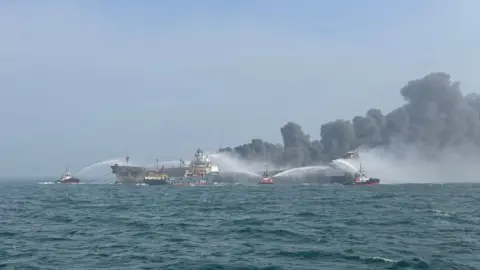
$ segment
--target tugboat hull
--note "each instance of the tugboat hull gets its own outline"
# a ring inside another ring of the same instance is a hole
[[[80,182],[81,181],[77,178],[69,178],[71,179],[63,180],[58,181],[58,183],[63,184],[79,184]]]
[[[265,177],[261,179],[259,183],[260,184],[274,184],[274,181],[272,177]]]
[[[363,186],[367,186],[376,185],[380,183],[380,179],[376,178],[371,178],[366,181],[358,182],[353,182],[352,185]]]
[[[167,185],[169,184],[167,180],[165,179],[161,179],[163,180],[144,180],[144,183],[148,185]]]
[[[262,180],[258,183],[261,184],[274,184],[274,183],[273,179],[268,179],[270,180],[264,179],[266,180]]]

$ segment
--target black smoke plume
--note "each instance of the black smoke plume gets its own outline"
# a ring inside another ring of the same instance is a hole
[[[290,122],[280,129],[283,140],[283,145],[269,143],[255,138],[249,143],[234,147],[221,148],[219,152],[230,152],[243,159],[254,160],[266,160],[277,165],[302,166],[327,162],[340,157],[347,151],[360,147],[372,148],[377,147],[387,148],[397,143],[414,146],[426,156],[432,158],[447,147],[470,145],[480,146],[480,95],[474,94],[462,95],[459,82],[452,82],[449,74],[441,72],[431,73],[420,79],[409,81],[399,92],[407,103],[385,115],[378,109],[369,109],[364,116],[356,116],[351,120],[336,120],[321,125],[319,132],[320,140],[311,140],[310,136],[303,131],[300,125]]]

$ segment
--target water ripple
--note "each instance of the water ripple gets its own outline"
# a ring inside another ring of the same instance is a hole
[[[480,207],[480,185],[391,185],[361,188],[337,186],[277,186],[266,188],[256,186],[178,187],[140,187],[119,185],[7,185],[0,190],[0,268],[23,269],[480,269]]]

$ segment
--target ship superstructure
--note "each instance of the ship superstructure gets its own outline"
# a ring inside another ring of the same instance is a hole
[[[197,149],[193,159],[186,168],[184,175],[180,176],[171,175],[170,173],[175,168],[165,168],[163,172],[168,175],[171,182],[176,185],[195,184],[203,185],[206,184],[213,183],[215,178],[219,173],[219,169],[217,165],[212,163],[208,156],[204,154],[203,150]]]
[[[197,149],[197,150],[192,161],[189,166],[185,176],[188,177],[193,177],[195,176],[204,177],[207,175],[214,173],[219,173],[219,169],[217,165],[214,165],[208,157],[209,156],[205,155],[201,149]]]
[[[359,158],[359,156],[358,149],[356,149],[352,151],[349,151],[342,156],[343,159],[349,159],[358,160]]]

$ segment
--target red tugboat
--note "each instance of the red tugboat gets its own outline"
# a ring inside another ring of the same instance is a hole
[[[259,183],[260,184],[274,184],[274,181],[272,176],[266,167],[266,170],[265,170]]]
[[[358,172],[354,175],[355,179],[353,183],[353,185],[376,185],[380,183],[380,179],[376,178],[371,178],[367,177],[361,163],[360,164],[360,168]]]
[[[66,171],[58,181],[58,183],[65,184],[77,184],[81,181],[77,178],[73,177],[67,167]]]

